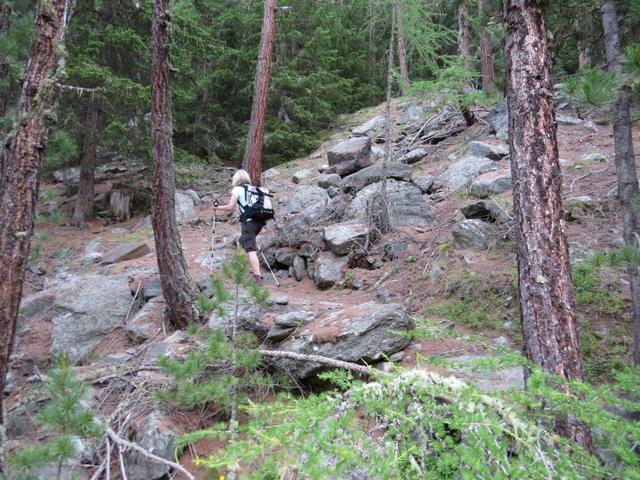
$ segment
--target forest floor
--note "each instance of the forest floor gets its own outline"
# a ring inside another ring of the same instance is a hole
[[[364,283],[360,290],[335,287],[325,291],[318,290],[310,279],[280,278],[281,286],[277,288],[265,270],[265,279],[272,296],[286,295],[291,303],[312,311],[341,308],[376,300],[383,286],[388,301],[405,304],[417,324],[416,337],[405,351],[401,365],[443,371],[433,359],[484,354],[500,346],[509,346],[519,351],[520,331],[517,304],[517,270],[513,232],[501,231],[486,251],[458,250],[452,247],[451,228],[462,218],[459,209],[475,200],[463,192],[443,195],[430,204],[437,220],[426,229],[409,227],[397,230],[381,242],[401,241],[407,248],[397,260],[387,262],[378,270],[353,269],[353,274]],[[148,217],[137,216],[127,221],[114,224],[101,219],[94,220],[83,230],[45,220],[37,224],[34,241],[38,254],[27,277],[25,294],[41,289],[49,276],[60,270],[89,273],[99,268],[101,273],[139,275],[156,269],[153,234]],[[572,258],[580,258],[591,252],[611,250],[619,246],[622,235],[619,201],[606,195],[616,184],[612,131],[611,125],[599,125],[594,133],[581,125],[559,125],[558,137],[565,197],[591,196],[598,207],[566,223]],[[632,336],[627,282],[624,273],[614,271],[600,275],[599,296],[583,299],[577,307],[583,341],[583,357],[594,379],[605,380],[608,369],[613,363],[627,359]],[[211,249],[212,198],[227,200],[231,187],[224,184],[229,175],[229,169],[177,166],[178,186],[203,191],[189,182],[195,178],[217,178],[217,184],[208,188],[204,200],[180,225],[183,248],[193,279],[209,275],[209,269],[197,261]],[[339,140],[346,138],[350,129],[383,111],[381,106],[348,117],[317,150],[306,157],[275,167],[279,174],[265,182],[284,192],[294,189],[292,174],[304,168],[315,170],[326,161],[326,151]],[[479,124],[443,142],[438,151],[414,167],[414,175],[439,175],[450,163],[448,155],[464,150],[470,140],[497,142],[485,125]],[[125,243],[145,241],[153,253],[140,258],[105,267],[82,263],[86,244],[99,237],[104,250]],[[26,349],[44,365],[50,360],[47,327],[43,325],[19,340],[19,349]],[[230,244],[239,232],[239,225],[218,218],[215,240],[221,254],[229,255],[234,251]],[[97,352],[120,353],[129,347],[123,331],[117,329],[103,341]],[[40,188],[62,208],[68,203],[61,184],[45,181]],[[491,198],[507,206],[511,201],[511,192]],[[595,153],[604,154],[602,161],[585,161],[584,156]],[[97,192],[108,189],[112,180],[106,180],[95,187]],[[608,300],[621,302],[622,308],[611,310]],[[640,151],[640,138],[636,135],[636,151]],[[429,334],[421,335],[422,328],[427,328]],[[434,329],[445,333],[433,336]]]

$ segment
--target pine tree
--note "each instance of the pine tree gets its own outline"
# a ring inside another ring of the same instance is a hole
[[[565,379],[582,379],[577,325],[566,234],[564,228],[561,194],[562,190],[562,177],[559,163],[550,62],[546,39],[546,28],[540,1],[507,0],[505,4],[507,15],[507,41],[509,132],[515,220],[517,227],[520,306],[523,329],[523,347],[525,355],[547,372]],[[590,429],[569,415],[557,419],[556,430],[589,451],[593,450]]]

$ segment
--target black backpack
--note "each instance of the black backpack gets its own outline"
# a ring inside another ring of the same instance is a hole
[[[270,194],[268,189],[247,184],[242,185],[245,191],[245,198],[247,201],[247,205],[242,206],[240,220],[242,223],[246,223],[249,219],[253,221],[266,221],[274,218],[274,212],[271,199],[274,196]]]

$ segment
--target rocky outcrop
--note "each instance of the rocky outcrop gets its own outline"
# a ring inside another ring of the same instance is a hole
[[[328,162],[331,169],[336,173],[343,177],[368,166],[372,164],[371,153],[371,139],[368,137],[355,137],[342,142],[334,146],[327,154]]]
[[[283,214],[299,213],[310,207],[320,205],[326,205],[330,199],[325,189],[314,185],[303,185],[295,188],[292,195],[281,209]]]
[[[169,420],[157,411],[153,411],[136,429],[133,441],[147,451],[167,460],[175,461],[175,442],[178,434],[170,426]],[[171,469],[167,465],[152,461],[133,450],[128,450],[124,456],[125,469],[129,480],[155,480],[169,476]]]
[[[55,297],[53,307],[54,311],[51,348],[52,352],[63,351],[67,352],[71,361],[76,362],[87,356],[104,337],[124,320],[132,301],[128,280],[124,277],[92,275],[91,276],[75,277],[60,286],[50,290]]]
[[[370,302],[321,316],[309,324],[301,326],[293,336],[278,345],[277,349],[306,354],[314,354],[345,361],[374,363],[381,360],[385,357],[401,350],[410,342],[410,337],[399,333],[411,329],[411,322],[403,307],[398,304],[381,305],[378,303]],[[283,370],[295,378],[301,380],[307,379],[324,368],[320,365],[283,359],[273,361],[277,369]]]
[[[144,256],[151,252],[149,246],[144,242],[137,243],[130,243],[121,245],[106,252],[102,257],[102,264],[107,265],[130,260]]]
[[[454,240],[454,245],[456,248],[463,249],[469,248],[471,249],[484,250],[488,248],[488,241],[493,230],[490,224],[478,219],[467,219],[457,224],[452,231],[452,235]]]
[[[495,195],[511,190],[512,186],[512,179],[510,169],[504,169],[484,174],[475,179],[471,185],[470,193],[475,196],[481,198],[486,198],[490,196]]]
[[[348,255],[352,249],[364,243],[368,230],[366,225],[354,222],[344,222],[337,224],[331,225],[324,228],[324,237],[330,251],[338,255]]]
[[[390,178],[387,182],[386,188],[393,224],[396,226],[419,225],[432,222],[434,218],[433,214],[423,198],[420,189],[411,183],[397,181]],[[360,221],[367,222],[367,206],[371,200],[380,190],[380,182],[369,185],[361,190],[356,196],[349,207],[346,212],[346,217]]]
[[[446,171],[437,177],[437,182],[448,186],[450,190],[457,191],[461,189],[474,178],[480,175],[497,169],[496,162],[486,158],[467,156],[451,165]]]
[[[389,179],[394,179],[407,182],[411,180],[412,174],[412,170],[410,166],[402,163],[392,162],[384,170],[381,164],[369,166],[357,172],[347,176],[343,180],[342,187],[345,192],[359,191],[366,186],[382,180],[384,175]]]

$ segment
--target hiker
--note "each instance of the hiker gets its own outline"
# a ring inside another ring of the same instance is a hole
[[[264,191],[268,197],[268,191],[251,185],[250,175],[243,169],[238,169],[232,177],[232,189],[230,201],[225,205],[215,207],[214,211],[232,212],[237,205],[240,211],[241,233],[239,240],[247,255],[254,279],[261,287],[264,283],[260,270],[260,265],[257,253],[258,248],[256,238],[266,223],[266,219],[273,218],[273,211],[269,200],[264,200],[265,196]],[[260,205],[257,208],[251,205]],[[256,199],[261,199],[257,203]]]

